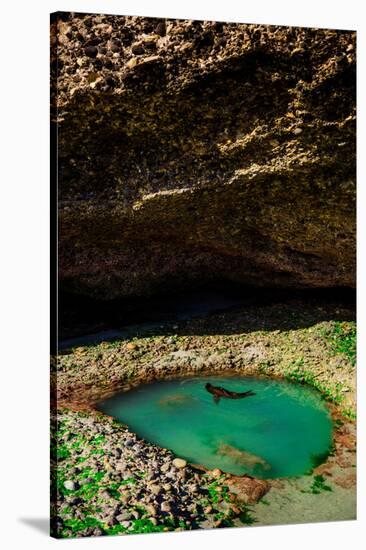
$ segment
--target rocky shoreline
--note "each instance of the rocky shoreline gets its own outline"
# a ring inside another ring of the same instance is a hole
[[[54,519],[54,532],[60,536],[115,534],[231,526],[235,517],[244,524],[250,523],[250,516],[243,504],[257,501],[269,488],[268,482],[247,478],[246,499],[239,498],[225,486],[225,480],[228,476],[219,471],[205,473],[177,458],[169,451],[140,440],[126,428],[109,419],[94,415],[64,411],[58,414],[58,437],[57,452],[63,454],[63,459],[59,459],[57,515]]]
[[[55,360],[54,369],[58,411],[55,431],[53,473],[54,492],[53,525],[54,534],[61,537],[144,532],[320,520],[333,519],[353,519],[355,512],[355,380],[353,356],[337,350],[335,336],[347,337],[354,329],[354,313],[351,309],[337,305],[315,308],[294,302],[232,312],[161,327],[161,333],[137,335],[131,339],[69,350]],[[94,410],[98,401],[114,393],[151,380],[224,371],[259,376],[282,377],[311,384],[327,397],[334,422],[334,448],[325,463],[317,467],[311,475],[293,479],[262,481],[247,476],[237,477],[217,471],[206,471],[196,466],[177,461],[169,450],[161,449],[138,438],[124,426]]]

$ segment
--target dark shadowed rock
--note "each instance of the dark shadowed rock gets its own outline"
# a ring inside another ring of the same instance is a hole
[[[155,28],[155,33],[161,36],[164,36],[166,33],[166,26],[165,21],[160,21]]]
[[[58,69],[59,157],[59,276],[62,289],[107,298],[147,294],[213,277],[259,285],[304,287],[355,286],[355,33],[346,31],[169,20],[158,23],[141,17],[97,16],[76,15],[58,22],[58,34],[63,35],[71,25],[76,32],[58,43],[59,64],[52,63],[54,79]],[[113,63],[103,60],[94,69],[97,78],[90,83],[90,59],[98,54],[95,45],[84,48],[76,39],[77,32],[93,34],[97,24],[112,30],[100,35],[99,49],[126,39],[136,56],[132,61],[122,49]],[[142,45],[149,34],[156,34],[154,57]],[[53,89],[53,106],[57,98]]]
[[[90,46],[85,47],[84,52],[86,56],[93,58],[97,56],[98,52],[98,48],[95,46],[92,45]]]
[[[131,48],[132,53],[136,55],[142,55],[145,51],[144,47],[142,43],[135,43],[137,44],[133,44]]]

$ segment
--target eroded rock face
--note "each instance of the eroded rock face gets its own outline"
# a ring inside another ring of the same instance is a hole
[[[59,14],[52,26],[52,73],[58,84],[58,94],[53,93],[53,120],[58,120],[59,158],[59,273],[62,289],[107,298],[146,294],[215,277],[252,284],[306,287],[355,286],[355,32],[128,17]]]

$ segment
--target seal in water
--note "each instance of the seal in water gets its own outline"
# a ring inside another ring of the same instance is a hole
[[[239,399],[255,395],[255,393],[251,390],[244,392],[235,392],[227,390],[225,388],[218,386],[214,386],[210,383],[206,383],[205,387],[207,391],[213,395],[214,402],[217,404],[219,403],[221,397],[231,399]]]

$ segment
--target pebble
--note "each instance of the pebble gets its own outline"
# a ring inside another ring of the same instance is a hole
[[[113,41],[110,46],[111,51],[115,53],[118,52],[120,52],[121,48],[120,44],[118,42],[114,41]]]
[[[126,347],[128,348],[126,349],[132,350],[136,349],[136,344],[135,344],[131,342],[129,342]]]
[[[127,67],[131,69],[132,68],[134,68],[137,64],[137,59],[135,58],[131,58],[126,64]]]
[[[161,505],[161,511],[165,512],[169,512],[171,511],[171,507],[169,503],[165,501],[163,501]]]
[[[166,32],[166,25],[164,21],[160,21],[155,28],[154,32],[158,35],[161,36],[165,36]]]
[[[98,52],[98,51],[97,47],[93,46],[86,46],[84,50],[85,55],[91,58],[95,58],[97,56]]]
[[[113,68],[113,62],[109,59],[111,58],[106,57],[104,60],[104,64],[106,68]]]
[[[70,480],[66,480],[64,483],[65,490],[66,489],[72,491],[76,490],[77,485],[76,484],[75,482]]]
[[[154,495],[158,495],[161,491],[161,487],[158,485],[152,485],[150,486],[150,490]]]
[[[121,524],[123,527],[127,529],[128,528],[131,526],[131,521],[125,521],[121,522]]]
[[[303,130],[300,128],[296,128],[293,130],[293,134],[296,135],[298,135],[302,133]]]
[[[151,504],[149,504],[145,506],[145,507],[148,513],[152,516],[156,516],[157,514],[157,508]]]
[[[140,43],[135,43],[137,44],[133,44],[131,48],[132,53],[136,55],[140,55],[144,54],[145,50],[142,44]]]
[[[177,468],[182,469],[180,468],[185,468],[187,464],[187,461],[183,459],[179,458],[175,458],[172,462],[173,465]]]
[[[130,520],[131,516],[131,514],[127,512],[124,512],[116,516],[116,520],[120,523],[127,520]]]

